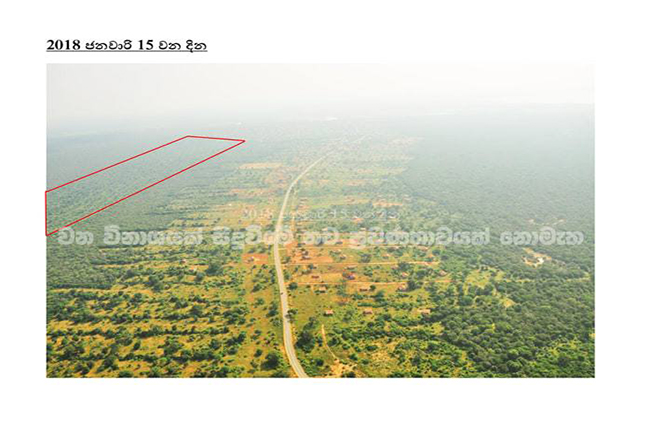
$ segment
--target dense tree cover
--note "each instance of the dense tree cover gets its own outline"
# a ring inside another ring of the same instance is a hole
[[[593,276],[594,268],[593,220],[594,216],[593,114],[581,108],[564,108],[543,113],[500,113],[474,121],[471,128],[463,128],[454,120],[429,134],[414,151],[418,154],[404,174],[404,180],[415,195],[432,200],[450,213],[459,213],[452,225],[456,229],[490,227],[494,236],[490,245],[483,247],[449,247],[442,255],[441,267],[452,274],[452,278],[462,282],[464,273],[477,265],[505,271],[504,282],[491,282],[482,290],[471,290],[462,296],[449,290],[441,294],[431,288],[431,298],[437,306],[428,320],[439,321],[445,326],[445,340],[468,352],[476,368],[496,375],[527,376],[593,376],[594,288]],[[531,248],[553,259],[538,267],[528,266],[522,259],[522,247],[500,245],[497,238],[500,230],[539,230],[545,226],[561,230],[579,230],[585,234],[585,242],[579,246],[537,245]],[[492,290],[514,301],[514,307],[504,308],[491,295]],[[549,353],[557,353],[560,347],[563,354],[552,357]]]

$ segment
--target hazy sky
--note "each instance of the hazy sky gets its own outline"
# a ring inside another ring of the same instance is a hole
[[[234,120],[242,116],[332,116],[402,113],[421,114],[445,107],[470,104],[593,103],[593,72],[591,66],[543,65],[346,65],[260,65],[182,64],[56,64],[48,66],[48,127],[52,130],[72,130],[83,126],[165,121],[172,119],[194,118],[209,119],[214,117]]]

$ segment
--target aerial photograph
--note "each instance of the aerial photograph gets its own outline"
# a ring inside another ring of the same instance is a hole
[[[46,376],[52,378],[595,378],[594,94],[592,67],[577,65],[428,64],[408,67],[388,64],[49,64],[47,66],[46,305]]]

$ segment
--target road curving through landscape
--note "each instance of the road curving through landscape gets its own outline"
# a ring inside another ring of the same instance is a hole
[[[285,284],[280,255],[279,246],[280,237],[282,230],[282,223],[291,192],[300,179],[324,158],[322,157],[310,165],[297,176],[292,182],[286,192],[283,201],[278,217],[275,228],[273,251],[277,282],[280,293],[281,309],[283,328],[283,338],[285,350],[292,369],[299,378],[307,378],[309,377],[302,367],[295,351],[291,326],[291,322],[288,315],[289,305],[288,293]]]

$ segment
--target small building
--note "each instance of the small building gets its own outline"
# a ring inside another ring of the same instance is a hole
[[[327,291],[325,287],[324,286],[320,286],[318,287],[317,287],[315,291],[317,292],[315,293],[326,293]]]
[[[370,291],[370,287],[366,286],[361,286],[359,289],[360,292],[366,292]]]
[[[310,278],[315,279],[319,279],[319,275],[315,274],[310,276],[312,277]]]
[[[373,313],[373,309],[368,307],[369,308],[364,308],[363,310],[363,314],[366,315],[372,315]]]
[[[427,308],[423,308],[418,310],[418,312],[423,316],[429,316],[431,313],[431,309]]]
[[[408,290],[407,285],[405,284],[400,284],[398,287],[398,291],[403,292],[409,291]]]
[[[334,311],[330,309],[329,310],[325,310],[324,313],[325,316],[332,316],[334,315]]]

